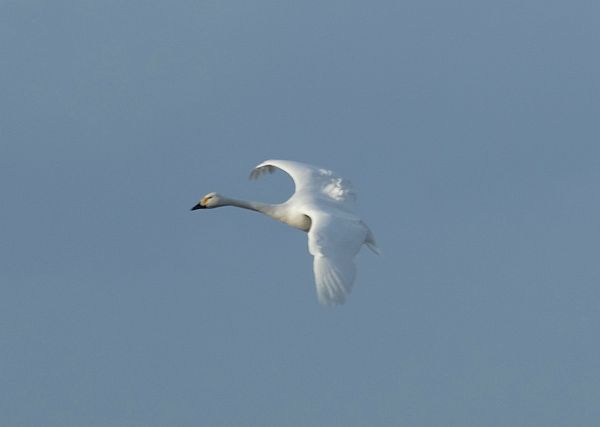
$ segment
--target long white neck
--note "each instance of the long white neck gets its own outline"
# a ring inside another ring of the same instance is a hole
[[[241,208],[259,212],[269,216],[273,218],[278,219],[276,213],[277,209],[277,205],[270,204],[252,201],[248,201],[230,198],[222,197],[222,202],[221,200],[220,206],[233,206]]]
[[[248,201],[222,197],[219,206],[233,206],[262,213],[274,219],[282,222],[290,226],[306,232],[310,229],[311,221],[309,217],[303,213],[291,211],[285,204],[270,204],[252,201]]]

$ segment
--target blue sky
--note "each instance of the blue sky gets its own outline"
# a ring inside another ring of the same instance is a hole
[[[256,426],[469,426],[594,426],[600,419],[600,294],[599,239],[600,77],[598,3],[589,1],[376,1],[218,1],[127,2],[0,0],[0,222],[0,422],[12,426],[163,426],[167,425]],[[294,159],[330,168],[354,182],[361,212],[373,230],[384,253],[380,258],[365,250],[359,254],[357,283],[348,304],[331,310],[317,304],[305,234],[258,215],[234,209],[190,213],[189,208],[210,191],[256,200],[283,201],[292,191],[292,182],[281,173],[251,183],[246,178],[254,165],[268,158]]]

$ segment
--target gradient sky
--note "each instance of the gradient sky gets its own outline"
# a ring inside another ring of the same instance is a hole
[[[600,2],[583,0],[459,1],[428,0],[384,1],[191,1],[0,0],[0,425],[14,427],[295,426],[597,426],[600,421],[600,55]],[[355,183],[361,212],[377,237],[383,256],[360,252],[356,287],[346,306],[331,309],[317,304],[305,234],[259,215],[235,209],[189,212],[201,196],[211,191],[242,198],[282,202],[292,190],[291,180],[281,173],[251,183],[246,179],[253,165],[270,158],[294,159],[333,169]]]

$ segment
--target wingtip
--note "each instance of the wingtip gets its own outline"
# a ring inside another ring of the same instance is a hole
[[[258,165],[250,172],[249,179],[252,180],[258,179],[258,178],[266,173],[271,173],[271,174],[275,172],[277,168],[269,163],[269,160]]]
[[[340,306],[345,304],[347,298],[347,294],[337,294],[339,295],[327,294],[317,292],[318,303],[323,306],[330,308]]]

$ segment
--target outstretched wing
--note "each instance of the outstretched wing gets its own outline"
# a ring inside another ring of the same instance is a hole
[[[299,162],[284,160],[268,160],[256,166],[250,174],[250,179],[256,179],[266,173],[272,173],[277,169],[284,170],[294,181],[296,194],[302,194],[307,195],[313,198],[320,198],[336,204],[349,204],[355,200],[355,194],[349,181],[345,179],[335,175],[332,171]]]
[[[320,303],[328,305],[343,304],[351,291],[356,274],[356,268],[354,262],[354,258],[368,235],[368,228],[359,220],[344,216],[339,216],[321,212],[312,212],[310,216],[312,223],[308,235],[309,252],[314,256],[314,271],[317,294]]]

